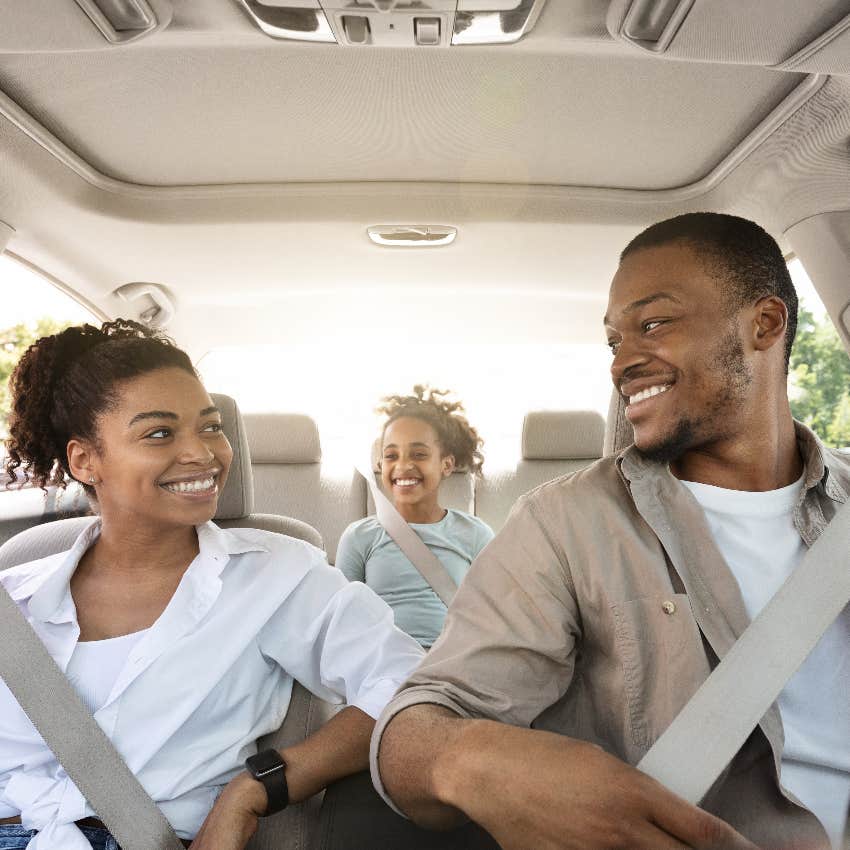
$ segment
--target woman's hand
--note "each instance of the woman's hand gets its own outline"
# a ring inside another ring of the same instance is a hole
[[[265,812],[267,805],[267,795],[261,783],[251,777],[246,772],[236,776],[224,789],[205,820],[191,845],[191,850],[242,850],[257,829],[259,817]]]

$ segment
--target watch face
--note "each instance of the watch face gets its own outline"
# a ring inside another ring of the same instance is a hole
[[[277,770],[285,768],[285,764],[282,758],[276,750],[268,749],[248,758],[246,764],[254,776],[258,778],[273,772]]]

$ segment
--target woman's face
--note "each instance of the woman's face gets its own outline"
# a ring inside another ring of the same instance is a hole
[[[443,479],[452,473],[455,459],[451,455],[441,456],[441,450],[435,430],[427,423],[412,417],[402,417],[390,423],[384,431],[382,449],[381,475],[384,489],[396,504],[417,505],[436,501],[438,489]]]
[[[200,381],[183,369],[165,367],[119,384],[118,404],[100,415],[97,422],[98,444],[90,447],[72,440],[69,444],[69,460],[76,477],[74,459],[89,458],[90,470],[78,475],[83,482],[93,475],[101,516],[106,520],[166,527],[198,525],[215,516],[219,494],[223,488],[232,459],[232,449],[221,428],[221,417]]]

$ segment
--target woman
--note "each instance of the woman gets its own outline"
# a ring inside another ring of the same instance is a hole
[[[463,404],[445,400],[448,393],[416,385],[411,396],[387,396],[378,412],[387,415],[382,432],[381,472],[383,488],[399,512],[439,559],[459,585],[474,558],[493,536],[492,530],[479,518],[457,510],[443,508],[439,503],[440,486],[458,466],[478,475],[483,465],[482,440],[463,415]],[[340,540],[335,564],[350,581],[364,582],[378,593],[393,609],[396,625],[428,649],[442,630],[446,607],[376,519],[369,517],[349,525]]]
[[[265,786],[242,770],[244,759],[256,752],[255,739],[281,725],[295,678],[320,697],[349,704],[314,736],[268,759],[283,761],[290,802],[303,801],[333,780],[365,768],[373,719],[421,656],[420,647],[392,626],[392,613],[375,595],[347,584],[315,548],[293,538],[251,529],[221,530],[211,521],[233,457],[218,414],[186,354],[165,338],[133,322],[117,320],[96,328],[85,324],[39,340],[23,356],[11,378],[12,407],[7,473],[22,467],[38,486],[79,480],[96,503],[99,519],[68,552],[12,568],[0,578],[130,767],[186,844],[201,850],[243,847],[270,806]],[[80,850],[115,844],[5,687],[0,684],[0,848]]]

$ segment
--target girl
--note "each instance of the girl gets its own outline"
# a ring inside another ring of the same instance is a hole
[[[220,530],[212,521],[233,455],[218,414],[186,354],[164,337],[132,321],[116,320],[98,328],[84,324],[38,340],[23,356],[11,378],[12,408],[7,470],[10,476],[22,465],[37,486],[80,480],[96,505],[99,517],[68,552],[13,568],[0,575],[4,585],[126,761],[183,840],[198,850],[242,848],[256,828],[257,818],[287,803],[304,800],[338,777],[366,769],[369,737],[376,715],[421,656],[420,647],[393,626],[390,609],[369,590],[348,583],[325,563],[322,552],[297,539],[251,529]],[[116,846],[4,685],[0,684],[0,846],[7,848],[86,850]],[[243,759],[256,751],[255,739],[279,726],[286,713],[294,677],[322,698],[349,704],[314,736],[280,753],[265,751],[262,758],[277,765],[275,786],[267,786],[242,770]]]
[[[440,507],[439,486],[459,466],[479,476],[483,463],[482,440],[463,415],[462,403],[446,401],[447,391],[432,390],[417,384],[411,396],[386,396],[377,411],[387,416],[382,432],[381,473],[383,488],[401,515],[411,526],[459,584],[468,570],[473,559],[493,536],[493,532],[482,520],[461,511]],[[364,582],[378,593],[393,609],[396,625],[427,648],[433,644],[442,628],[447,608],[374,517],[368,517],[349,526],[341,537],[335,564],[350,581]]]

